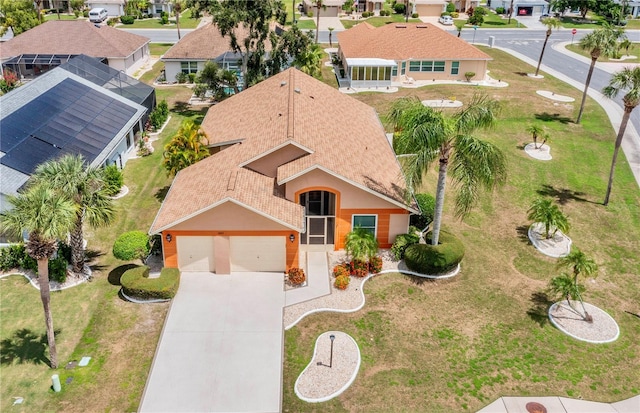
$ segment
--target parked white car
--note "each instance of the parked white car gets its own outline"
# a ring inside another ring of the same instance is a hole
[[[453,19],[451,16],[445,15],[446,16],[441,16],[438,21],[442,24],[445,25],[453,25]]]

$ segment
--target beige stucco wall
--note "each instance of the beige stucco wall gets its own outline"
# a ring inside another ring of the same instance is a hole
[[[432,16],[433,17],[439,17],[443,11],[445,11],[446,7],[444,2],[441,4],[415,4],[415,12],[419,14],[420,17]]]
[[[214,251],[215,269],[217,274],[230,274],[231,270],[230,263],[230,244],[229,237],[225,236],[215,236],[214,239]]]
[[[208,230],[225,231],[258,231],[287,230],[287,228],[273,221],[243,207],[231,202],[227,202],[194,217],[173,227],[172,230],[193,230],[204,231]]]
[[[406,233],[409,225],[409,219],[410,215],[406,214],[391,214],[390,217],[389,227],[388,242],[393,243],[397,235]]]
[[[352,209],[365,208],[369,209],[376,208],[398,208],[398,206],[383,199],[351,185],[320,170],[314,170],[286,184],[286,198],[296,203],[295,192],[308,188],[326,187],[337,190],[340,194],[340,208],[345,209]]]
[[[451,72],[452,61],[448,60],[445,63],[445,72],[413,72],[409,71],[409,63],[407,60],[406,69],[406,76],[414,79],[415,80],[430,80],[434,79],[439,80],[466,80],[465,75],[464,77],[465,72],[473,72],[477,74],[472,80],[482,80],[486,77],[487,61],[467,60],[469,61],[461,60],[455,60],[460,62],[458,73],[457,75],[452,75]]]
[[[290,144],[263,157],[245,166],[264,175],[275,178],[277,174],[277,169],[279,166],[291,161],[303,155],[309,153],[293,145]]]
[[[176,76],[181,70],[181,61],[165,61],[165,69],[166,81],[169,83],[176,83]],[[197,70],[200,71],[204,68],[206,61],[197,61]],[[189,61],[186,58],[185,61]]]

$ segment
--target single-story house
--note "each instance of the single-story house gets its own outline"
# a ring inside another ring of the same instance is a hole
[[[449,0],[449,2],[454,4],[457,11],[462,12],[466,12],[469,8],[473,8],[474,9],[478,7],[480,2],[478,1],[480,0]]]
[[[341,10],[345,0],[323,0],[322,5],[318,11],[315,0],[302,0],[302,13],[305,15],[310,12],[312,13],[314,18],[317,17],[319,11],[320,17],[337,17],[345,11]]]
[[[465,72],[474,72],[474,80],[482,80],[486,77],[487,64],[491,57],[467,42],[429,23],[392,23],[377,28],[365,22],[337,34],[339,43],[338,55],[342,61],[344,73],[351,87],[388,87],[394,82],[404,83],[408,80],[465,80]]]
[[[81,54],[97,58],[116,70],[125,72],[130,75],[140,68],[149,58],[149,45],[150,39],[110,27],[106,25],[95,25],[85,20],[51,20],[35,27],[5,42],[0,42],[0,61],[3,72],[7,67],[22,77],[28,78],[35,77]]]
[[[165,64],[165,74],[167,82],[175,82],[178,73],[196,73],[202,70],[208,61],[212,61],[218,64],[221,69],[235,71],[238,78],[238,86],[242,87],[244,81],[242,71],[242,58],[240,54],[233,51],[230,45],[230,38],[222,35],[215,24],[210,23],[185,35],[160,58]],[[247,37],[248,31],[240,26],[236,31],[236,35],[239,40]],[[271,51],[271,44],[268,40],[265,44],[266,53]],[[272,30],[276,30],[275,22],[272,26]]]
[[[513,17],[522,16],[539,16],[545,13],[549,12],[549,2],[545,0],[515,0],[513,3]],[[499,7],[503,7],[507,13],[511,5],[511,0],[493,0],[491,3],[491,8],[494,9]]]
[[[410,2],[411,6],[410,14],[417,13],[420,17],[433,16],[440,16],[442,12],[446,11],[447,0],[413,0]]]
[[[98,8],[102,8],[106,9],[109,17],[118,17],[124,15],[125,12],[126,0],[87,0],[85,1],[87,8],[91,9]]]
[[[89,80],[58,67],[0,97],[0,206],[0,211],[5,209],[7,195],[16,195],[39,164],[66,154],[81,154],[92,166],[115,164],[122,168],[135,147],[135,133],[143,128],[143,117],[147,111],[145,107]]]
[[[178,267],[184,271],[212,271],[223,274],[240,271],[281,271],[300,266],[299,251],[330,251],[344,249],[344,236],[355,227],[365,228],[375,235],[381,247],[389,248],[397,235],[408,231],[410,213],[420,213],[414,202],[407,203],[408,194],[400,167],[375,110],[294,68],[289,68],[210,108],[201,126],[211,145],[217,148],[214,154],[180,171],[175,178],[150,229],[149,234],[161,234],[165,267]]]

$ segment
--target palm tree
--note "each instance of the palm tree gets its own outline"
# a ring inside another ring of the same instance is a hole
[[[546,35],[536,70],[535,75],[537,78],[545,50],[547,43],[549,38],[552,33],[552,28],[558,28],[562,25],[559,19],[553,18],[546,18],[541,21],[547,28]]]
[[[528,211],[528,219],[537,222],[543,223],[545,227],[545,235],[546,239],[552,238],[556,233],[559,230],[564,233],[568,232],[570,228],[567,217],[562,212],[556,204],[550,199],[539,198],[534,200]]]
[[[629,57],[629,49],[632,45],[633,43],[627,38],[623,38],[625,39],[621,40],[618,46],[619,49],[625,49],[627,57],[628,55]]]
[[[206,145],[208,142],[207,136],[201,128],[191,120],[185,120],[176,134],[169,143],[165,146],[163,155],[164,159],[163,164],[169,175],[175,175],[181,170],[209,156],[209,151]]]
[[[332,33],[334,29],[333,27],[328,27],[329,35],[329,39],[330,47],[332,47]]]
[[[371,231],[360,227],[356,227],[345,236],[345,250],[352,258],[352,260],[365,261],[376,255],[378,248],[378,243]]]
[[[578,285],[578,279],[580,275],[590,276],[596,274],[597,270],[597,265],[594,260],[587,257],[583,252],[576,248],[568,255],[559,260],[558,265],[560,267],[570,268],[572,271],[573,277],[572,281],[575,294],[580,302],[583,310],[583,319],[590,322],[593,320],[586,310],[580,293],[580,288]]]
[[[46,162],[38,166],[32,176],[34,182],[50,187],[54,192],[72,201],[76,208],[76,216],[75,223],[70,235],[70,244],[72,252],[71,259],[74,272],[78,273],[82,272],[85,263],[83,227],[86,220],[92,228],[105,227],[113,221],[115,214],[113,201],[107,194],[103,168],[87,165],[81,155],[66,155],[58,159]]]
[[[178,37],[179,41],[181,38],[179,21],[180,15],[183,10],[183,5],[181,0],[175,0],[173,4],[173,9],[176,19],[176,24]]]
[[[569,274],[563,273],[559,276],[555,277],[551,279],[550,284],[550,288],[553,292],[566,298],[568,304],[574,311],[579,312],[574,307],[571,300],[578,300],[581,293],[585,291],[585,287],[581,284],[574,283],[574,279]]]
[[[542,127],[535,125],[531,125],[527,127],[527,132],[532,134],[532,138],[534,143],[534,148],[538,149],[537,148],[537,138],[545,133],[545,131]]]
[[[439,164],[438,183],[437,183],[432,244],[437,246],[441,225],[447,174],[451,163],[451,176],[457,191],[455,203],[455,216],[464,218],[477,202],[481,189],[490,189],[506,181],[506,163],[504,155],[497,146],[472,136],[477,130],[488,128],[494,124],[500,107],[499,102],[489,99],[485,96],[474,96],[468,107],[451,116],[424,105],[416,98],[402,98],[394,103],[388,118],[395,131],[393,146],[396,153],[400,156],[408,186],[412,190],[419,188],[426,169],[437,159]]]
[[[315,43],[318,44],[319,29],[320,11],[321,8],[326,8],[323,4],[322,0],[316,0],[315,3],[317,11],[316,18],[316,26]]]
[[[48,266],[49,260],[56,252],[59,238],[64,238],[73,227],[76,217],[77,209],[73,202],[57,193],[47,185],[30,185],[25,191],[17,196],[8,196],[8,201],[12,208],[0,214],[0,223],[2,230],[20,236],[24,230],[30,234],[26,247],[27,254],[37,261],[38,269],[38,280],[43,307],[50,355],[50,367],[56,369],[58,365],[52,315],[50,305],[50,292]]]
[[[613,178],[618,154],[630,116],[635,107],[640,103],[640,67],[625,67],[620,71],[613,74],[609,84],[602,91],[605,96],[609,98],[613,98],[617,96],[621,90],[627,91],[623,98],[624,109],[624,113],[615,143],[613,158],[611,167],[606,195],[603,204],[608,205],[613,182]]]
[[[303,72],[314,77],[320,77],[322,65],[322,60],[324,53],[321,47],[317,44],[310,44],[308,48],[297,55],[292,64]]]
[[[511,0],[510,5],[508,12],[508,24],[510,24],[514,9],[514,0]]]
[[[603,27],[597,29],[583,37],[579,44],[582,49],[586,50],[590,50],[591,62],[585,84],[579,112],[576,122],[578,125],[581,120],[588,91],[593,71],[597,61],[600,56],[611,57],[616,53],[618,46],[618,40],[625,37],[624,29],[615,27],[609,24],[605,23]]]

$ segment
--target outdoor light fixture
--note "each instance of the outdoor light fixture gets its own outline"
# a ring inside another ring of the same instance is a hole
[[[172,235],[169,233],[165,235],[167,236],[165,237],[166,241],[170,243],[172,240]]]
[[[295,239],[295,235],[294,234],[290,234],[289,239],[291,243],[293,243]]]
[[[332,365],[333,349],[333,345],[335,337],[335,335],[331,334],[329,337],[331,341],[330,354],[330,362],[329,366],[331,369]]]

